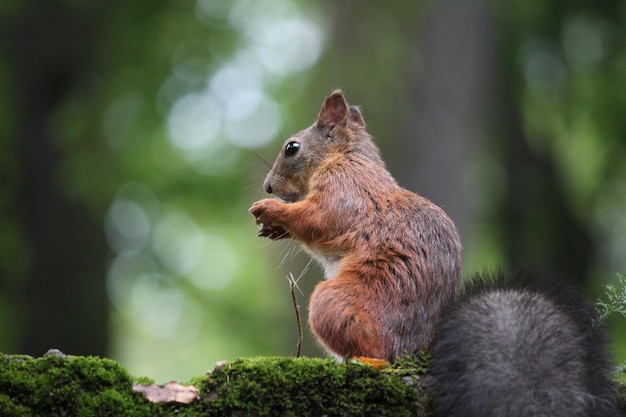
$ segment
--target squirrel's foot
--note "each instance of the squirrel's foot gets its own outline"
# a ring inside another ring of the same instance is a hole
[[[391,365],[387,360],[375,358],[365,357],[354,357],[353,359],[359,362],[378,370],[384,369],[390,367]]]

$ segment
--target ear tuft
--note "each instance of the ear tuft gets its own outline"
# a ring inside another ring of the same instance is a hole
[[[319,113],[317,123],[321,127],[329,127],[331,128],[338,125],[345,125],[348,118],[348,104],[341,90],[333,90],[326,98]]]
[[[349,120],[354,123],[358,125],[363,127],[365,126],[365,122],[359,107],[355,106],[349,106]]]

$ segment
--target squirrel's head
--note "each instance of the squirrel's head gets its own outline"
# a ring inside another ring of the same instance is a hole
[[[326,97],[316,121],[313,125],[289,138],[284,144],[272,168],[264,181],[264,189],[285,202],[295,202],[304,198],[309,192],[312,179],[324,169],[324,165],[331,164],[341,158],[353,149],[365,130],[365,122],[358,108],[354,106],[349,106],[341,90],[335,90]]]

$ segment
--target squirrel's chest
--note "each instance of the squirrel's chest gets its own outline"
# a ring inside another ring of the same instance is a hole
[[[305,245],[303,245],[306,250],[311,256],[314,259],[320,263],[324,269],[324,278],[329,279],[333,278],[337,275],[339,271],[340,265],[343,259],[343,255],[338,253],[328,253],[318,248]]]

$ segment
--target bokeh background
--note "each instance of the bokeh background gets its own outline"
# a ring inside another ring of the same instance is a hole
[[[578,277],[595,299],[626,265],[626,2],[622,0],[399,1],[210,0],[149,1],[6,0],[0,8],[0,352],[40,355],[52,347],[74,355],[102,355],[121,361],[135,376],[145,375],[162,382],[199,375],[218,360],[257,355],[295,355],[298,330],[287,278],[289,273],[299,280],[298,302],[305,317],[308,293],[322,274],[293,243],[262,241],[246,208],[264,196],[261,183],[281,144],[290,134],[313,123],[325,95],[333,88],[342,87],[351,103],[359,105],[390,169],[401,184],[444,206],[463,234],[465,275],[502,266],[540,265]],[[626,361],[625,322],[612,320],[613,350],[618,361]],[[322,355],[305,328],[305,355]]]

